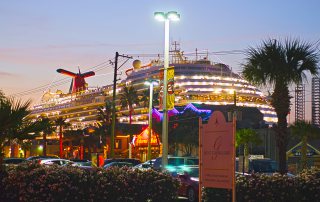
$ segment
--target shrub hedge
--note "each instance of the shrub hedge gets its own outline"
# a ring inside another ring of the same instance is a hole
[[[254,201],[263,202],[279,201],[284,202],[300,202],[304,201],[309,202],[313,202],[320,201],[320,169],[314,168],[313,169],[305,170],[301,172],[301,173],[294,177],[289,177],[285,175],[276,174],[271,176],[262,174],[255,174],[250,176],[246,176],[238,175],[236,179],[236,194],[237,202],[256,202]],[[207,202],[215,201],[220,202],[227,202],[231,201],[231,191],[224,189],[203,188],[202,201]]]
[[[37,164],[27,164],[16,167],[11,167],[4,169],[0,169],[0,201],[19,201],[23,202],[42,201],[56,202],[65,201],[112,201],[157,202],[172,201],[176,200],[179,182],[168,174],[151,170],[143,171],[124,168],[112,168],[107,170],[99,169],[86,170],[75,167],[42,166]],[[312,168],[314,169],[306,170],[294,177],[290,177],[277,174],[271,176],[254,174],[256,175],[246,176],[238,175],[236,180],[237,184],[237,202],[252,202],[257,201],[262,202],[279,201],[283,202],[320,201],[320,169]],[[221,189],[203,188],[202,202],[226,202],[231,201],[231,190]]]
[[[43,201],[57,202],[64,201],[119,201],[123,202],[130,201],[139,202],[150,201],[154,202],[167,201],[174,201],[177,197],[177,190],[179,185],[178,181],[167,174],[157,172],[152,170],[144,171],[136,170],[125,168],[113,168],[105,170],[99,168],[91,170],[80,169],[76,167],[65,167],[51,166],[47,167],[35,164],[30,164],[1,170],[0,173],[0,201],[22,201],[20,202]]]

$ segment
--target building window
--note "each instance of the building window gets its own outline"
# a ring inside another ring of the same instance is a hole
[[[122,142],[121,139],[115,139],[115,149],[121,149]]]

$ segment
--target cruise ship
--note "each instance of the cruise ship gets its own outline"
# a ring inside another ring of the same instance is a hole
[[[191,103],[195,104],[216,105],[230,105],[234,104],[234,90],[236,93],[236,106],[258,108],[263,115],[265,122],[270,125],[277,122],[277,116],[267,97],[259,90],[230,69],[228,65],[220,63],[213,63],[206,57],[194,60],[188,60],[179,49],[171,52],[171,62],[170,66],[173,66],[175,71],[174,82],[175,106],[185,106]],[[33,107],[31,118],[42,116],[53,118],[62,117],[71,123],[73,129],[82,129],[89,126],[98,126],[97,113],[97,108],[104,106],[106,100],[112,100],[113,84],[95,88],[88,88],[87,84],[79,89],[64,94],[60,89],[53,92],[48,91],[42,97],[41,103]],[[122,93],[122,88],[127,85],[132,85],[137,91],[140,96],[150,87],[145,85],[145,81],[150,79],[159,80],[159,72],[163,65],[163,61],[156,59],[145,65],[138,60],[133,61],[132,66],[125,71],[128,78],[118,82],[116,92],[117,96]],[[134,112],[132,116],[132,124],[148,124],[148,108],[141,104],[134,107]],[[116,99],[116,109],[118,122],[123,123],[129,123],[128,109],[123,109],[120,105],[120,100]]]

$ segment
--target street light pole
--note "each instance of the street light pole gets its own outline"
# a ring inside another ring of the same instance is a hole
[[[163,116],[162,135],[162,149],[163,147],[162,154],[162,167],[163,169],[167,166],[168,162],[168,119],[167,100],[167,72],[169,65],[169,21],[167,18],[165,21],[165,40],[164,59],[164,66],[163,95],[163,106],[162,104],[163,110]]]
[[[152,130],[152,113],[153,97],[153,86],[158,84],[156,83],[158,82],[150,80],[152,81],[146,81],[145,84],[148,85],[149,85],[150,92],[149,97],[149,118],[148,125],[149,123],[148,130],[148,154],[147,159],[150,160],[151,160],[151,146]]]
[[[150,83],[150,88],[149,105],[149,123],[148,140],[148,160],[151,160],[151,146],[152,130],[152,111],[153,95],[153,82]]]
[[[162,167],[163,169],[167,166],[168,162],[168,119],[167,98],[167,87],[168,83],[167,78],[167,72],[169,65],[169,22],[172,21],[176,21],[180,20],[180,16],[177,12],[173,11],[171,11],[167,13],[159,12],[155,12],[154,15],[157,20],[166,22],[165,23],[165,36],[164,57],[164,67],[163,88],[163,104],[162,102],[163,114],[162,135]]]

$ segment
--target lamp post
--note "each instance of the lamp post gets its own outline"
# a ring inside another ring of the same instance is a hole
[[[148,153],[147,159],[150,160],[151,160],[151,146],[152,130],[152,112],[153,96],[153,87],[154,85],[158,85],[158,82],[154,80],[150,80],[145,82],[145,85],[149,85],[150,92],[149,97],[149,118],[148,125],[149,123],[148,130],[148,149],[147,153]]]
[[[175,11],[171,11],[166,13],[162,12],[155,12],[154,15],[155,19],[159,21],[165,22],[165,31],[164,62],[164,69],[163,90],[163,101],[162,105],[163,109],[163,114],[162,133],[162,167],[163,169],[167,166],[168,162],[168,120],[167,99],[167,70],[169,66],[169,22],[172,21],[179,21],[180,19],[180,14],[179,14]]]

